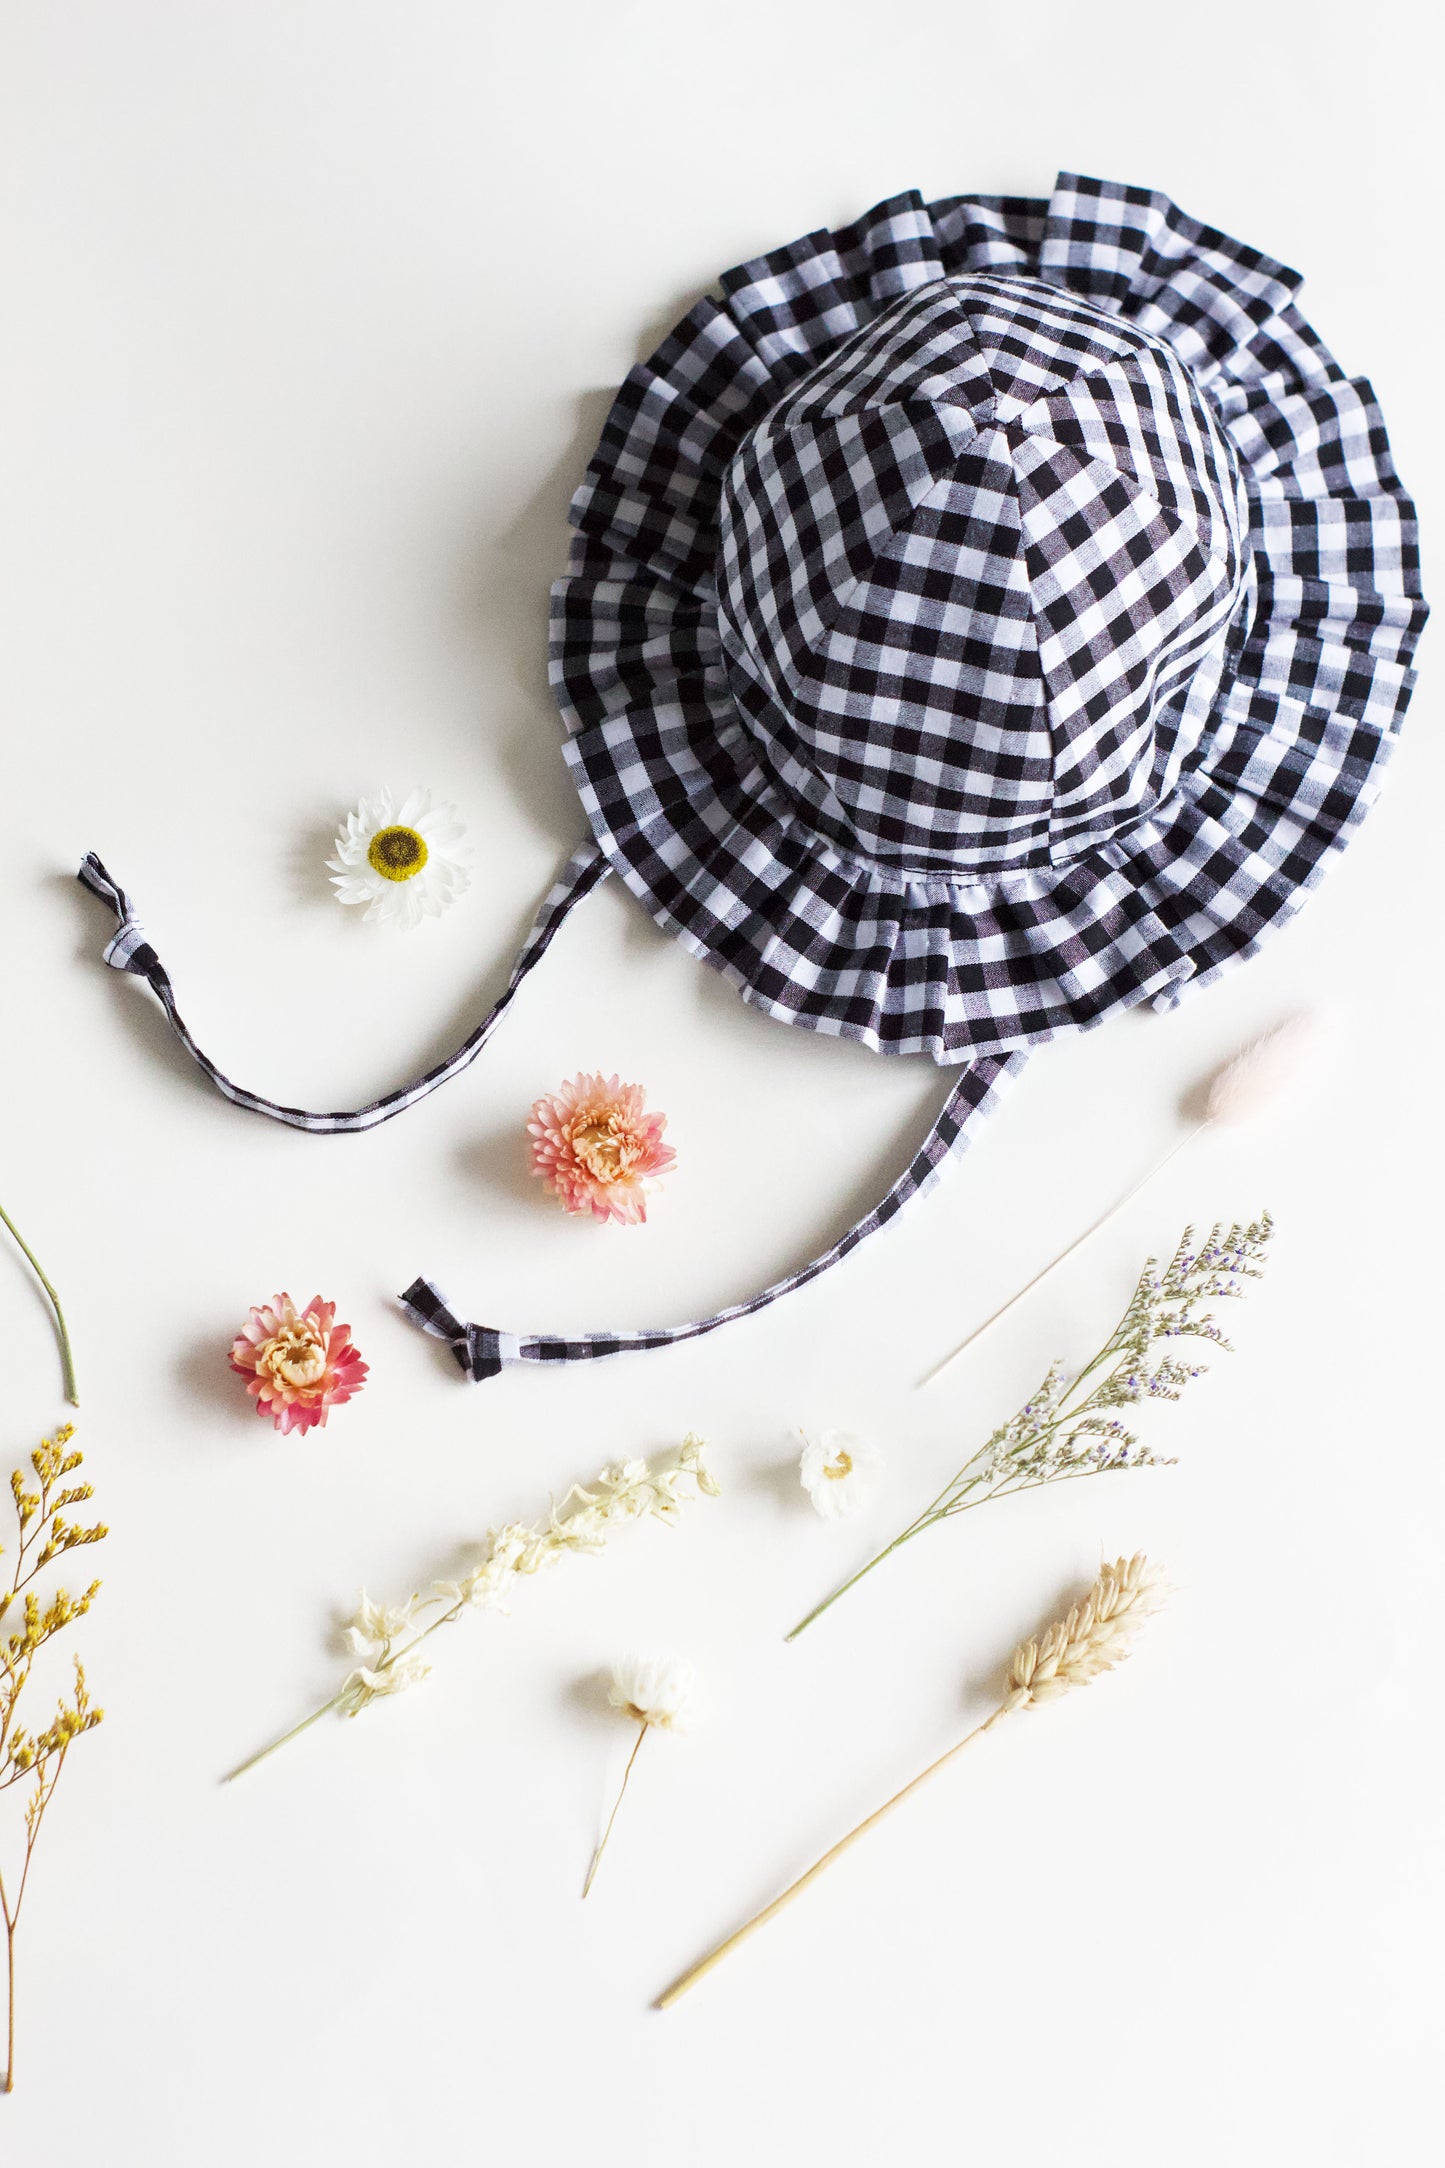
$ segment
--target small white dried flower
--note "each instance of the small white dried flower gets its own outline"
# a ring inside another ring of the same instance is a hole
[[[694,1673],[687,1661],[671,1655],[626,1655],[614,1665],[608,1697],[610,1705],[639,1726],[611,1814],[591,1860],[582,1891],[584,1899],[589,1892],[608,1843],[643,1740],[653,1730],[680,1731],[679,1717],[693,1687]]]
[[[681,1729],[680,1716],[694,1683],[693,1667],[682,1658],[658,1654],[628,1654],[614,1665],[608,1695],[609,1705],[643,1726],[668,1731]]]
[[[689,1433],[684,1440],[678,1456],[678,1472],[691,1474],[701,1495],[720,1496],[721,1486],[705,1464],[705,1442],[695,1434]]]
[[[848,1517],[865,1507],[876,1493],[881,1473],[881,1456],[868,1441],[852,1433],[829,1431],[813,1436],[803,1432],[804,1443],[799,1466],[800,1480],[816,1511],[827,1520]]]
[[[362,1654],[374,1646],[385,1647],[409,1629],[413,1622],[417,1606],[415,1596],[395,1605],[379,1604],[372,1601],[363,1589],[357,1610],[343,1628],[343,1639],[353,1653]]]
[[[404,1692],[429,1675],[430,1667],[418,1656],[403,1651],[376,1668],[361,1666],[348,1675],[341,1688],[340,1703],[342,1713],[354,1717],[374,1699]]]

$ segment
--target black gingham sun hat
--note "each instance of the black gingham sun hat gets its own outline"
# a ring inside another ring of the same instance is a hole
[[[307,1129],[373,1127],[468,1064],[574,904],[614,870],[656,919],[770,1015],[893,1053],[925,1053],[961,1072],[939,1123],[890,1196],[823,1258],[720,1316],[652,1333],[520,1337],[464,1323],[424,1280],[402,1298],[417,1321],[452,1344],[467,1375],[673,1343],[761,1307],[825,1269],[891,1217],[961,1148],[1033,1043],[1141,1002],[1168,1009],[1284,922],[1371,804],[1412,684],[1409,665],[1423,620],[1414,525],[1369,385],[1348,379],[1292,304],[1297,275],[1143,190],[1062,175],[1050,200],[893,198],[841,232],[815,234],[733,271],[625,381],[573,506],[572,561],[553,593],[552,681],[570,733],[565,751],[593,832],[547,899],[500,1004],[454,1056],[416,1084],[347,1115],[282,1108],[232,1085],[195,1046],[124,894],[92,857],[81,872],[121,920],[107,960],[147,977],[200,1065],[235,1102]]]

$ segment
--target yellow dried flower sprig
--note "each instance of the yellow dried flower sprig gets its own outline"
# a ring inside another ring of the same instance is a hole
[[[57,1586],[43,1600],[31,1584],[42,1571],[70,1551],[102,1541],[108,1532],[103,1522],[87,1525],[64,1518],[65,1512],[93,1496],[89,1482],[66,1483],[83,1462],[81,1452],[71,1449],[72,1426],[64,1425],[31,1454],[29,1472],[14,1470],[9,1483],[19,1536],[7,1579],[0,1579],[0,1793],[22,1783],[28,1787],[21,1864],[12,1886],[0,1868],[0,1914],[6,1937],[8,1996],[7,2052],[4,2090],[13,2089],[15,2062],[15,1936],[39,1829],[72,1744],[102,1721],[104,1712],[90,1702],[84,1669],[78,1656],[74,1658],[75,1680],[70,1697],[60,1699],[50,1720],[33,1732],[19,1721],[17,1711],[39,1653],[52,1639],[89,1610],[101,1588],[98,1579],[77,1596]]]

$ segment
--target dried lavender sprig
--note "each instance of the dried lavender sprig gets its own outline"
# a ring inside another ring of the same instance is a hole
[[[1186,1229],[1166,1267],[1147,1259],[1124,1314],[1104,1345],[1066,1386],[1062,1363],[1056,1361],[1027,1403],[986,1440],[914,1521],[803,1618],[785,1638],[792,1641],[881,1562],[925,1530],[981,1505],[1055,1482],[1173,1463],[1140,1440],[1116,1412],[1153,1400],[1175,1400],[1206,1368],[1160,1350],[1160,1343],[1200,1338],[1228,1351],[1230,1345],[1213,1316],[1199,1308],[1204,1302],[1241,1297],[1249,1281],[1261,1277],[1274,1224],[1267,1212],[1251,1223],[1217,1224],[1197,1247],[1192,1227]]]

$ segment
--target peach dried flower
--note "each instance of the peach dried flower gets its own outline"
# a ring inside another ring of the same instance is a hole
[[[267,1304],[256,1306],[230,1350],[230,1368],[248,1380],[247,1391],[255,1400],[258,1414],[269,1416],[282,1434],[325,1425],[330,1409],[347,1401],[361,1388],[369,1369],[351,1342],[349,1325],[335,1323],[335,1306],[316,1297],[301,1311],[284,1291]]]
[[[535,1102],[527,1126],[531,1142],[533,1171],[547,1183],[570,1214],[590,1213],[598,1220],[640,1225],[646,1218],[646,1189],[675,1162],[675,1151],[662,1141],[667,1119],[662,1113],[646,1111],[643,1087],[595,1074],[581,1074]]]

